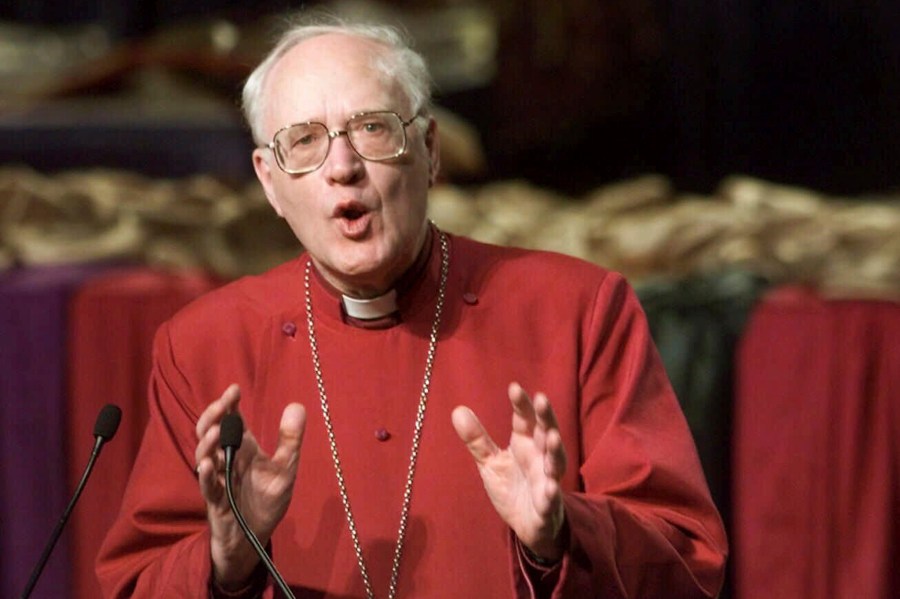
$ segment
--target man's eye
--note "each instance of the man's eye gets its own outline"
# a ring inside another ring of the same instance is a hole
[[[363,125],[363,131],[367,133],[376,133],[380,132],[385,129],[383,123],[377,122],[368,122]]]

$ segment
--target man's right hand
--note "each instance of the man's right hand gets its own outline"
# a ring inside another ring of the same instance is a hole
[[[278,446],[271,457],[260,448],[251,431],[245,429],[241,446],[235,456],[233,467],[233,485],[236,502],[249,526],[263,545],[267,544],[274,530],[285,514],[290,503],[299,462],[299,456],[306,420],[305,407],[296,403],[292,403],[284,408],[280,425]],[[246,583],[259,561],[259,557],[245,537],[230,508],[225,489],[224,466],[224,453],[220,446],[220,422],[226,414],[237,411],[240,395],[238,386],[233,384],[201,414],[196,426],[198,442],[195,454],[200,490],[206,502],[211,534],[211,555],[215,580],[224,589],[239,588]]]

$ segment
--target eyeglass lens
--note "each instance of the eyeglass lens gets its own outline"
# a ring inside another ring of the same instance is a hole
[[[405,148],[405,127],[399,116],[391,112],[376,112],[356,115],[349,120],[344,131],[330,133],[323,124],[313,122],[293,125],[282,130],[275,137],[275,150],[284,170],[293,171],[314,170],[324,162],[330,146],[330,138],[345,132],[354,150],[364,159],[375,161],[384,160],[398,156]]]

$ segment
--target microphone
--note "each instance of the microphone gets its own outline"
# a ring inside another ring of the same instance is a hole
[[[106,404],[99,413],[94,428],[95,443],[87,465],[73,496],[56,526],[38,562],[32,572],[25,589],[21,595],[21,599],[27,599],[31,594],[54,548],[73,509],[85,486],[102,446],[114,436],[117,431],[121,418],[121,410],[118,406],[111,404]]]
[[[284,596],[290,599],[296,598],[286,583],[254,533],[247,524],[234,499],[232,480],[232,471],[235,452],[239,449],[242,442],[243,430],[243,421],[238,413],[230,413],[224,416],[220,426],[220,445],[225,451],[225,476],[226,494],[232,511],[242,531],[257,553]]]

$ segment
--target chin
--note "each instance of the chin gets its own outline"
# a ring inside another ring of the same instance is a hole
[[[377,273],[386,270],[385,262],[373,256],[355,256],[351,258],[344,257],[333,262],[332,265],[337,275],[358,281],[364,281],[375,277]]]

